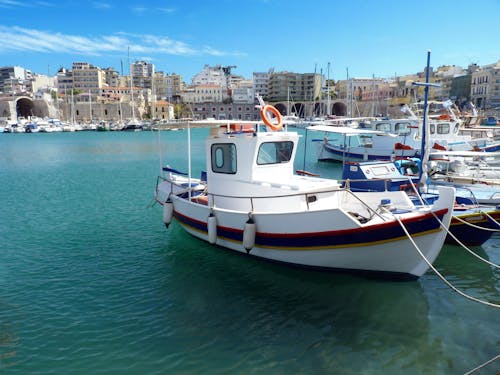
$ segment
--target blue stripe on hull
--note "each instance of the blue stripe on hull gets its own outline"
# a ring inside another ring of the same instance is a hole
[[[369,246],[378,243],[390,242],[406,238],[406,235],[397,221],[387,223],[379,224],[354,229],[344,230],[290,234],[281,234],[256,232],[255,246],[265,248],[270,248],[282,250],[313,250],[326,248],[345,247],[356,247]],[[440,230],[440,224],[430,213],[416,218],[405,220],[403,222],[409,233],[413,236],[417,236]],[[242,242],[243,238],[243,229],[239,229],[217,226],[217,236],[226,240],[238,242]],[[197,231],[207,234],[207,226],[206,222],[199,221],[181,214],[178,212],[174,212],[176,219],[183,224]],[[447,210],[443,210],[437,213],[440,221]]]

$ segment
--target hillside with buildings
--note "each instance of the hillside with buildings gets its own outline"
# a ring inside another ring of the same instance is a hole
[[[327,115],[347,116],[398,115],[400,105],[421,100],[424,91],[411,83],[424,80],[425,71],[389,78],[350,78],[334,81],[318,73],[295,73],[270,69],[266,72],[254,72],[252,78],[245,78],[234,73],[237,66],[206,65],[192,79],[190,83],[185,83],[181,75],[155,70],[155,65],[145,61],[137,61],[130,64],[129,75],[122,75],[113,67],[101,68],[86,62],[74,62],[70,69],[62,68],[53,76],[38,74],[18,66],[0,67],[0,116],[4,121],[33,116],[59,118],[64,121],[75,123],[87,123],[93,121],[115,122],[128,120],[135,116],[143,119],[170,120],[178,118],[258,119],[258,112],[255,108],[255,95],[259,94],[268,102],[272,103],[285,115],[295,115],[306,118]],[[452,65],[438,67],[430,72],[431,81],[441,86],[431,90],[431,98],[438,100],[451,99],[458,107],[467,108],[469,101],[485,113],[500,110],[500,61],[492,64],[480,66],[473,64],[465,68]]]

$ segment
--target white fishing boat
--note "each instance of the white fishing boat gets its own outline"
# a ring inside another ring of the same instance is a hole
[[[353,161],[389,160],[399,157],[421,157],[422,130],[423,122],[409,107],[404,106],[403,110],[409,114],[408,118],[400,119],[378,119],[371,121],[357,131],[350,132],[347,126],[344,132],[327,129],[337,127],[330,124],[312,123],[318,130],[322,127],[326,129],[324,138],[317,143],[320,147],[318,153],[318,160]],[[469,135],[461,134],[462,122],[446,103],[442,104],[447,113],[429,118],[429,127],[427,136],[430,147],[436,150],[457,151],[466,151],[479,150],[491,152],[500,149],[500,144],[491,137],[473,137]],[[383,132],[387,136],[380,136]],[[380,133],[370,133],[375,131]],[[334,136],[339,134],[343,136]]]
[[[451,151],[435,151],[430,154],[429,167],[429,183],[436,185],[445,185],[468,190],[474,195],[479,203],[491,205],[500,205],[500,152],[479,152],[471,151],[467,152]]]
[[[416,156],[419,150],[412,147],[407,147],[397,140],[402,140],[400,135],[378,130],[374,130],[362,128],[355,128],[348,126],[313,125],[306,128],[309,131],[314,131],[323,133],[322,137],[313,140],[317,146],[317,160],[330,160],[343,162],[350,161],[387,160],[392,160],[397,157],[412,157]]]
[[[441,250],[451,218],[454,196],[454,188],[441,188],[439,199],[432,205],[415,205],[405,191],[379,192],[354,192],[344,187],[336,180],[294,174],[293,166],[299,139],[298,133],[282,129],[281,116],[274,107],[261,103],[261,117],[269,131],[262,131],[262,125],[249,122],[235,124],[212,121],[202,121],[188,124],[188,141],[192,126],[208,126],[212,128],[206,140],[206,177],[197,179],[168,168],[166,175],[158,177],[155,194],[156,201],[163,206],[163,220],[167,227],[173,218],[191,235],[233,251],[268,260],[306,267],[353,272],[383,274],[398,278],[417,278],[424,274]],[[190,171],[190,146],[188,142],[188,170]]]

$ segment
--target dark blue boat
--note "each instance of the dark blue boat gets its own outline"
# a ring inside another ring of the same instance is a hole
[[[344,184],[349,186],[352,191],[386,191],[405,190],[410,193],[414,193],[413,197],[417,205],[419,201],[417,193],[419,182],[420,159],[412,158],[390,162],[381,161],[344,163],[342,177]],[[457,244],[454,235],[462,244],[469,246],[480,246],[490,238],[495,233],[491,229],[500,229],[498,223],[500,219],[500,207],[479,205],[470,191],[461,191],[457,188],[456,204],[449,230],[453,235],[447,236],[446,243]],[[431,193],[420,194],[427,203],[431,203],[439,197],[433,193],[432,184],[427,188]],[[484,230],[476,227],[486,228]]]

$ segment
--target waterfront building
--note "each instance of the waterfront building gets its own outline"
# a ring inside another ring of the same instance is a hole
[[[479,69],[472,73],[471,84],[471,99],[477,108],[482,109],[500,108],[500,61],[493,64],[482,66]]]
[[[246,104],[252,104],[255,102],[255,98],[252,87],[246,87],[242,86],[242,87],[233,88],[232,91],[232,99],[233,103]]]
[[[156,99],[166,99],[167,97],[167,77],[165,73],[161,71],[154,72],[153,96],[154,94]]]
[[[166,75],[166,99],[170,102],[177,103],[181,101],[181,94],[185,89],[185,85],[182,79],[182,76],[174,73]]]
[[[450,99],[456,103],[460,108],[466,105],[470,99],[471,95],[471,84],[472,74],[464,74],[462,75],[458,75],[454,77],[451,83],[450,94]]]
[[[210,118],[221,119],[228,119],[256,121],[260,119],[259,109],[255,108],[255,105],[251,104],[229,103],[195,103],[190,105],[190,109],[193,117],[198,120]]]
[[[196,74],[193,78],[191,82],[192,86],[207,85],[215,85],[223,87],[226,87],[226,80],[223,72],[220,65],[213,66],[205,65],[202,71]]]
[[[175,118],[174,115],[174,105],[165,100],[159,100],[154,103],[154,107],[153,111],[152,116],[155,119],[166,120],[172,120]]]
[[[267,72],[254,72],[253,75],[253,91],[255,95],[258,94],[266,101],[269,99],[269,90],[268,85],[269,77],[274,73],[274,69],[272,68]]]
[[[88,63],[84,62],[75,62],[72,64],[73,86],[74,93],[90,93],[93,98],[97,98],[100,92],[105,85],[105,72],[100,68]]]
[[[322,75],[315,73],[303,73],[281,72],[275,72],[270,75],[268,81],[268,100],[272,102],[288,100],[289,98],[295,101],[313,101],[319,98],[322,85]]]
[[[154,64],[143,61],[137,61],[130,65],[130,70],[132,78],[132,85],[144,89],[152,89],[153,83],[153,78],[155,74],[155,68]]]
[[[187,89],[182,93],[182,101],[185,103],[211,103],[209,102],[221,103],[226,96],[224,94],[224,90],[221,85],[211,84],[205,84],[201,85],[193,85]]]
[[[110,67],[103,69],[105,77],[105,81],[106,85],[114,87],[120,86],[120,74],[114,68]]]
[[[71,71],[61,67],[57,73],[56,76],[56,84],[57,90],[60,95],[65,95],[73,91],[73,75]]]
[[[35,94],[38,92],[47,92],[51,91],[56,88],[56,81],[55,77],[50,77],[46,75],[38,74],[34,73],[32,77],[31,82],[30,88],[31,92]]]
[[[453,65],[439,66],[434,72],[435,83],[441,86],[433,88],[435,98],[439,100],[445,100],[450,99],[451,95],[451,91],[453,79],[458,76],[462,76],[467,73],[463,68]]]
[[[6,66],[0,68],[0,92],[5,94],[14,95],[18,93],[25,93],[30,91],[30,81],[32,78],[32,73],[28,70],[19,66]]]

